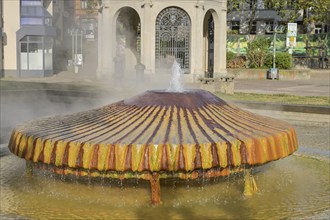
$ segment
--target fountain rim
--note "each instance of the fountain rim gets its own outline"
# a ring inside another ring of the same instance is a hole
[[[150,89],[152,90],[147,90],[140,95],[142,95],[146,93],[150,93],[163,94],[173,93],[174,94],[183,94],[190,93],[205,92],[209,93],[208,91],[201,89],[183,89],[182,92],[178,91],[171,91],[167,89]]]
[[[225,169],[230,166],[258,165],[288,156],[298,149],[295,132],[291,125],[282,122],[273,127],[264,122],[264,118],[249,119],[254,116],[247,113],[240,118],[239,129],[234,129],[237,123],[229,114],[242,114],[239,109],[230,105],[210,92],[203,90],[188,90],[184,93],[174,92],[169,92],[165,90],[149,90],[128,100],[128,104],[123,101],[106,106],[94,114],[88,111],[75,115],[68,125],[54,117],[50,119],[37,122],[35,127],[23,126],[13,130],[8,147],[15,155],[29,160],[73,168],[96,169],[102,172],[110,170],[123,171],[128,170],[158,172],[164,170],[172,172],[177,172],[181,170],[190,171],[196,169],[206,169],[217,167]],[[87,123],[96,123],[103,122],[102,127],[91,133],[88,139],[83,136],[85,129],[91,130]],[[117,107],[119,114],[112,120],[116,122],[108,126],[108,117]],[[213,115],[209,112],[214,109],[203,109],[213,104],[222,106],[215,109]],[[126,113],[130,113],[132,109],[138,113],[127,119]],[[95,121],[94,116],[101,113],[105,114],[100,119]],[[49,121],[53,122],[50,127],[43,128]],[[59,138],[55,135],[62,135],[63,130],[66,136]],[[83,121],[78,123],[81,127],[77,126],[77,117]],[[173,140],[169,138],[170,134],[174,136]],[[129,133],[121,132],[128,129]],[[59,129],[54,132],[53,127]],[[246,127],[251,130],[245,132]],[[45,129],[44,133],[37,133]],[[239,131],[243,135],[236,135]],[[192,111],[183,108],[192,108]],[[165,94],[163,97],[157,94]],[[159,132],[160,128],[166,128]],[[144,138],[141,134],[147,134]],[[149,112],[147,116],[144,112]],[[121,124],[124,119],[124,125]],[[252,125],[248,126],[251,121]],[[131,105],[127,107],[123,105]],[[124,138],[128,136],[128,140]]]
[[[64,166],[59,167],[55,165],[51,164],[47,164],[40,162],[35,162],[28,160],[30,161],[26,161],[28,169],[34,169],[43,170],[59,175],[71,175],[79,177],[103,178],[116,179],[138,179],[151,180],[153,175],[160,179],[171,179],[169,178],[178,179],[191,179],[191,180],[204,178],[208,178],[225,177],[233,174],[245,172],[243,171],[251,169],[267,164],[251,165],[246,164],[239,166],[230,166],[225,168],[219,167],[214,167],[207,169],[200,168],[189,171],[182,170],[174,171],[168,171],[164,170],[158,171],[151,171],[147,170],[141,171],[136,171],[128,170],[122,171],[114,170],[102,171],[95,169],[90,170],[82,168],[75,168]],[[266,163],[273,162],[270,161]]]
[[[148,90],[142,93],[136,95],[132,97],[127,98],[121,101],[124,105],[131,105],[140,107],[145,106],[173,106],[180,108],[193,109],[197,109],[208,104],[212,104],[229,105],[229,103],[221,98],[206,90],[198,89],[185,89],[182,91],[169,91],[166,89],[160,89],[156,90]]]

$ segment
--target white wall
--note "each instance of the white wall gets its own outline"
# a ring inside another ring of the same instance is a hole
[[[20,22],[19,18],[20,14],[20,5],[19,0],[4,0],[3,3],[4,26],[4,32],[6,33],[7,37],[7,44],[4,48],[4,69],[7,70],[15,70],[17,69],[16,46],[16,32],[19,28],[20,26]]]

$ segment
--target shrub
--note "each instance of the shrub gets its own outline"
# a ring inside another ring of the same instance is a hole
[[[231,51],[227,51],[226,55],[227,63],[233,60],[236,56],[236,54],[235,53]]]
[[[238,56],[231,60],[232,61],[227,62],[227,68],[246,68],[246,62],[247,64],[246,57],[241,55],[242,56]]]
[[[246,57],[242,55],[238,56],[237,55],[236,53],[229,51],[228,50],[226,57],[227,55],[227,62],[226,64],[227,68],[246,68]]]
[[[234,35],[236,35],[240,33],[238,32],[240,31],[236,30],[227,29],[227,34]]]
[[[276,52],[275,62],[276,68],[283,69],[291,69],[292,65],[292,56],[289,54],[285,52]],[[265,62],[265,66],[269,68],[271,68],[273,65],[273,54],[268,54],[268,55]]]
[[[252,41],[247,44],[247,56],[249,64],[249,67],[254,68],[258,68],[263,67],[267,56],[269,55],[268,49],[270,46],[270,40],[266,38],[258,38]]]

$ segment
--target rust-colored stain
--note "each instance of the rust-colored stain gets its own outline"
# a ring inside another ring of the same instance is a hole
[[[54,165],[55,173],[83,175],[90,174],[121,178],[128,178],[127,173],[139,173],[141,178],[150,179],[150,173],[160,172],[160,178],[166,178],[162,173],[171,172],[178,172],[177,178],[196,178],[200,175],[197,170],[209,170],[204,175],[212,176],[229,175],[231,170],[238,170],[243,166],[253,166],[262,164],[288,156],[297,150],[297,140],[294,128],[288,123],[248,112],[228,103],[206,91],[200,90],[193,90],[180,93],[170,93],[162,91],[148,91],[138,96],[96,109],[64,116],[56,116],[27,123],[13,130],[8,148],[18,156],[37,163]]]

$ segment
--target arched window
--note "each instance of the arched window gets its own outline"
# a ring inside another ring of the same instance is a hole
[[[170,7],[165,9],[161,11],[157,17],[156,24],[156,68],[166,68],[172,65],[174,58],[180,63],[182,69],[189,69],[190,61],[190,34],[191,24],[190,19],[187,13],[183,10],[179,8],[174,7]]]

